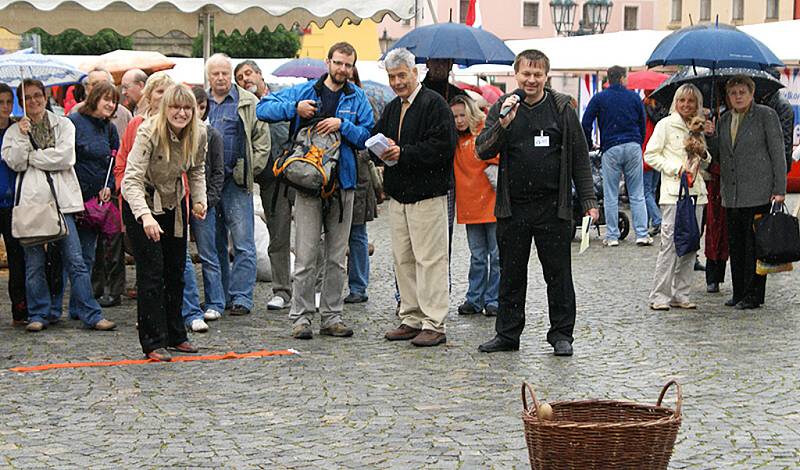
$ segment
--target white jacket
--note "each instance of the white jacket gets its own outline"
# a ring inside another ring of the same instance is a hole
[[[644,155],[645,162],[656,170],[662,173],[659,204],[676,204],[678,199],[681,179],[679,175],[680,170],[687,160],[687,155],[684,142],[689,135],[689,130],[679,113],[674,112],[657,123],[648,143]],[[696,204],[707,204],[707,190],[703,179],[699,174],[694,181],[693,186],[689,188],[689,194],[697,196]],[[706,152],[706,159],[701,162],[701,167],[707,167],[711,160],[710,155]]]
[[[61,211],[66,214],[82,212],[84,208],[81,191],[74,168],[76,159],[75,150],[75,130],[71,120],[47,111],[50,123],[54,126],[55,148],[34,150],[28,136],[21,133],[16,123],[9,127],[4,137],[2,148],[2,157],[9,167],[18,173],[17,178],[22,178],[24,173],[19,205],[34,204],[45,204],[52,201],[52,195],[44,171],[50,172]]]

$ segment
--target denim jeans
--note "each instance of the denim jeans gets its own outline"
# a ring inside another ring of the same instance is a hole
[[[200,307],[199,292],[195,276],[195,272],[194,265],[187,249],[186,260],[183,276],[184,280],[183,296],[181,313],[185,324],[189,326],[193,320],[204,318],[204,312]]]
[[[220,313],[224,312],[226,301],[225,291],[223,287],[222,275],[216,242],[216,226],[217,208],[209,209],[203,221],[192,216],[190,218],[191,230],[194,235],[198,254],[202,267],[205,309],[213,309]]]
[[[500,277],[500,269],[499,252],[496,237],[496,223],[486,223],[482,224],[466,224],[467,239],[471,255],[469,271],[469,285],[465,300],[480,311],[488,305],[498,307],[498,296]]]
[[[602,154],[602,170],[604,195],[603,199],[606,222],[606,240],[617,240],[620,235],[618,223],[619,180],[624,175],[633,221],[633,227],[637,238],[647,237],[647,211],[644,198],[643,183],[642,152],[641,145],[633,142],[613,146]]]
[[[656,193],[660,179],[660,172],[653,169],[643,173],[643,184],[648,220],[652,226],[657,226],[661,225],[661,211],[656,201]]]
[[[236,184],[231,176],[225,182],[219,203],[216,207],[216,245],[220,267],[223,290],[225,294],[226,304],[235,305],[249,309],[253,309],[253,291],[257,273],[256,260],[256,252],[254,236],[254,211],[253,196]],[[228,247],[228,238],[229,234],[233,248],[234,262],[229,262]]]
[[[60,251],[64,268],[68,274],[71,287],[70,295],[73,311],[86,326],[92,327],[103,318],[101,308],[93,296],[91,281],[91,274],[84,261],[80,237],[72,214],[64,214],[65,219],[69,234],[66,238],[54,244]],[[46,257],[44,246],[25,247],[26,273],[26,295],[30,322],[41,322],[46,325],[52,321],[57,321],[60,317],[63,288],[51,295],[45,273]],[[95,247],[91,248],[93,257]]]
[[[366,296],[369,277],[370,262],[369,257],[368,238],[366,224],[351,225],[349,240],[348,277],[349,293]]]
[[[98,233],[93,230],[88,230],[81,227],[76,224],[78,237],[80,241],[81,250],[84,263],[91,277],[92,276],[96,258],[96,254],[98,242]],[[68,307],[69,317],[72,319],[79,319],[77,300],[71,296],[69,302]],[[66,262],[63,265],[63,285],[66,285],[68,278],[68,268]],[[58,297],[57,302],[59,309],[62,304],[63,298],[63,290]],[[94,289],[91,291],[94,293]]]

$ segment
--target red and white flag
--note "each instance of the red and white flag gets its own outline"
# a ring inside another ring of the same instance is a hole
[[[482,28],[482,19],[478,0],[470,0],[467,15],[465,21],[466,25],[477,28]]]

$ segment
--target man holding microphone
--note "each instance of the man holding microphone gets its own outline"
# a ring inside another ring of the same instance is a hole
[[[497,238],[500,255],[501,271],[498,314],[496,322],[496,337],[478,347],[481,352],[513,351],[519,349],[519,342],[525,321],[525,302],[527,282],[527,263],[532,241],[535,242],[547,289],[550,323],[547,338],[557,356],[571,356],[576,310],[576,303],[571,271],[571,257],[570,248],[573,230],[572,185],[576,187],[582,211],[596,220],[598,216],[597,202],[594,194],[586,141],[570,96],[553,91],[545,86],[549,69],[549,59],[539,50],[525,50],[517,56],[514,63],[515,76],[519,87],[513,94],[504,96],[490,110],[485,127],[475,143],[480,159],[490,159],[500,153],[500,160],[495,214],[497,218]]]

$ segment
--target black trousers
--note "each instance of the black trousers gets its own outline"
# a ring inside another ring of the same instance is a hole
[[[188,340],[181,312],[184,284],[183,276],[186,258],[187,242],[186,217],[183,221],[183,237],[177,239],[174,235],[174,210],[167,210],[164,214],[154,216],[163,231],[159,242],[152,241],[145,235],[142,225],[134,217],[127,202],[123,208],[123,219],[132,247],[135,260],[138,289],[137,300],[138,332],[141,346],[145,354],[159,348],[177,345]]]
[[[119,296],[124,293],[126,281],[126,272],[124,247],[123,243],[124,239],[124,233],[118,233],[107,240],[103,235],[99,237],[96,248],[95,262],[92,272],[92,284],[95,298],[102,296],[105,292],[107,286],[108,294],[113,297]],[[112,197],[111,203],[118,204],[118,197]]]
[[[754,219],[757,214],[764,214],[770,210],[770,204],[761,206],[744,208],[726,208],[729,247],[733,293],[733,300],[737,302],[744,299],[760,304],[764,302],[765,294],[766,276],[756,275],[755,231],[753,227]]]
[[[725,278],[725,273],[727,265],[727,260],[716,260],[706,259],[706,266],[705,275],[707,284],[716,283],[723,283]]]
[[[576,315],[576,303],[571,270],[571,256],[570,247],[573,231],[573,221],[558,219],[556,197],[552,196],[532,203],[521,205],[512,204],[512,217],[497,219],[497,238],[501,265],[499,295],[499,309],[495,327],[499,337],[518,343],[525,324],[525,307],[529,259],[532,240],[535,244],[547,287],[550,328],[547,335],[548,342],[552,345],[561,340],[573,341],[573,333]]]
[[[9,274],[8,289],[9,296],[12,304],[12,312],[13,320],[20,321],[26,321],[28,317],[26,302],[24,250],[16,239],[12,235],[11,231],[12,215],[12,208],[0,208],[0,232],[2,235],[6,250]]]

